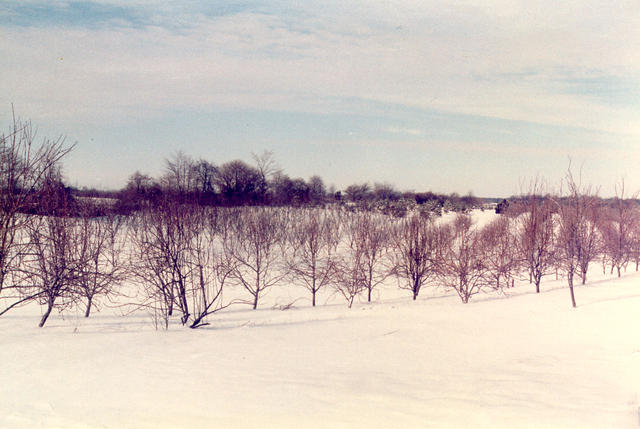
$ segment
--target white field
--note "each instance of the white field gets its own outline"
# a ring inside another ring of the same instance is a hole
[[[377,291],[374,304],[359,303],[349,310],[343,300],[326,292],[320,299],[321,306],[312,309],[303,289],[287,286],[273,289],[256,312],[245,306],[232,307],[210,318],[211,325],[194,331],[174,324],[168,331],[155,330],[151,316],[143,312],[123,317],[121,310],[105,308],[84,320],[81,310],[52,315],[44,329],[37,328],[41,309],[34,304],[0,316],[0,428],[162,428],[166,427],[261,428],[634,428],[640,427],[640,275],[631,268],[620,278],[603,274],[600,266],[593,264],[588,285],[576,287],[577,308],[572,310],[566,281],[544,278],[539,296],[526,281],[500,295],[494,292],[477,295],[466,306],[456,297],[434,287],[424,289],[416,302],[411,301],[409,292],[396,289],[394,281]],[[295,295],[302,296],[290,310],[275,309],[273,304],[287,304]]]

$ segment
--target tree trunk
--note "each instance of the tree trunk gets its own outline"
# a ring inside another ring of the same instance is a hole
[[[92,305],[92,297],[91,295],[88,299],[88,300],[84,317],[87,318],[90,316],[91,309]]]
[[[569,273],[568,276],[568,280],[570,291],[571,299],[573,308],[576,308],[576,303],[574,294],[573,283],[573,273]]]
[[[315,257],[314,255],[312,266],[312,290],[311,288],[312,294],[312,307],[316,307],[316,294],[317,290],[316,285],[316,272],[315,261]]]
[[[261,276],[261,271],[257,269],[255,284],[255,290],[253,308],[255,311],[257,308],[260,292]]]
[[[259,290],[256,290],[256,293],[254,295],[253,310],[256,310],[257,308],[259,296]]]
[[[419,293],[420,287],[419,281],[414,279],[413,290],[412,288],[413,294],[413,298],[414,302],[416,300]]]
[[[42,317],[40,322],[38,326],[41,328],[44,326],[53,308],[54,300],[50,299],[51,300],[48,300],[47,310],[46,311]]]

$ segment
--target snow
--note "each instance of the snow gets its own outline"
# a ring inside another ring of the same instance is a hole
[[[640,303],[640,275],[630,269],[619,278],[605,274],[594,264],[588,285],[576,287],[577,308],[572,310],[566,281],[543,278],[541,294],[534,294],[534,286],[524,282],[502,294],[494,292],[473,296],[469,305],[435,287],[425,288],[414,303],[407,291],[398,290],[393,281],[377,292],[375,303],[358,302],[349,310],[345,301],[324,291],[319,308],[311,308],[303,288],[275,287],[258,310],[236,305],[210,318],[211,325],[194,331],[173,324],[168,331],[155,330],[151,315],[141,312],[124,315],[121,308],[105,308],[84,320],[81,311],[52,315],[44,329],[36,328],[41,310],[34,304],[0,316],[0,428],[156,428],[160,427],[281,428],[402,428],[406,427],[445,428],[458,427],[497,428],[637,428],[640,424],[640,337],[638,326]],[[276,308],[297,295],[302,297],[287,311]]]

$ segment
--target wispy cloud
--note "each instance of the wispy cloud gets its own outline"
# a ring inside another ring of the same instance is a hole
[[[537,8],[510,8],[505,5],[438,7],[442,3],[395,2],[392,6],[330,3],[323,7],[312,5],[227,2],[214,7],[202,2],[189,3],[183,12],[143,2],[89,2],[27,3],[9,7],[10,21],[24,26],[7,28],[0,49],[11,62],[0,70],[5,81],[10,80],[21,92],[10,95],[35,102],[44,91],[52,96],[46,99],[81,106],[83,111],[149,107],[150,111],[178,106],[298,110],[313,109],[310,97],[350,97],[443,110],[449,112],[622,131],[639,108],[626,90],[637,90],[640,60],[632,53],[639,31],[630,26],[637,14],[621,5],[616,15],[616,32],[593,33],[600,29],[592,17],[572,17],[570,7],[550,8],[545,14]],[[559,69],[600,70],[606,81],[572,79]],[[627,70],[620,79],[614,71]],[[174,32],[175,22],[182,30]]]

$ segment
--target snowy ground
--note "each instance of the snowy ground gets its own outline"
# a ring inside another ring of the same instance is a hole
[[[577,288],[578,309],[572,309],[564,282],[545,282],[541,295],[531,294],[532,286],[520,285],[505,296],[482,294],[466,306],[454,296],[438,296],[437,290],[413,303],[408,296],[355,306],[350,310],[341,302],[312,309],[304,305],[285,311],[270,308],[254,311],[240,307],[217,315],[210,327],[195,330],[173,327],[168,331],[155,331],[149,315],[121,316],[107,309],[86,320],[79,316],[55,316],[44,329],[37,329],[38,307],[23,308],[0,318],[0,427],[275,427],[339,428],[344,427],[503,427],[630,428],[639,426],[640,362],[640,335],[638,328],[640,301],[640,275],[631,272],[621,279],[608,277]]]
[[[411,301],[409,292],[397,290],[393,282],[375,293],[376,303],[357,303],[351,310],[337,296],[321,295],[321,307],[311,308],[307,297],[297,301],[291,310],[272,308],[305,293],[300,287],[274,288],[257,312],[237,305],[211,318],[212,325],[195,331],[173,325],[169,331],[155,331],[151,316],[142,312],[124,317],[117,309],[103,309],[86,320],[78,313],[54,314],[43,329],[36,328],[41,310],[35,305],[12,311],[0,318],[0,428],[142,428],[177,427],[264,428],[472,428],[640,428],[640,274],[630,271],[620,279],[599,273],[594,264],[589,285],[576,287],[577,309],[572,309],[564,280],[544,279],[540,296],[526,282],[506,292],[475,295],[468,305],[436,288],[425,288],[417,302]]]

